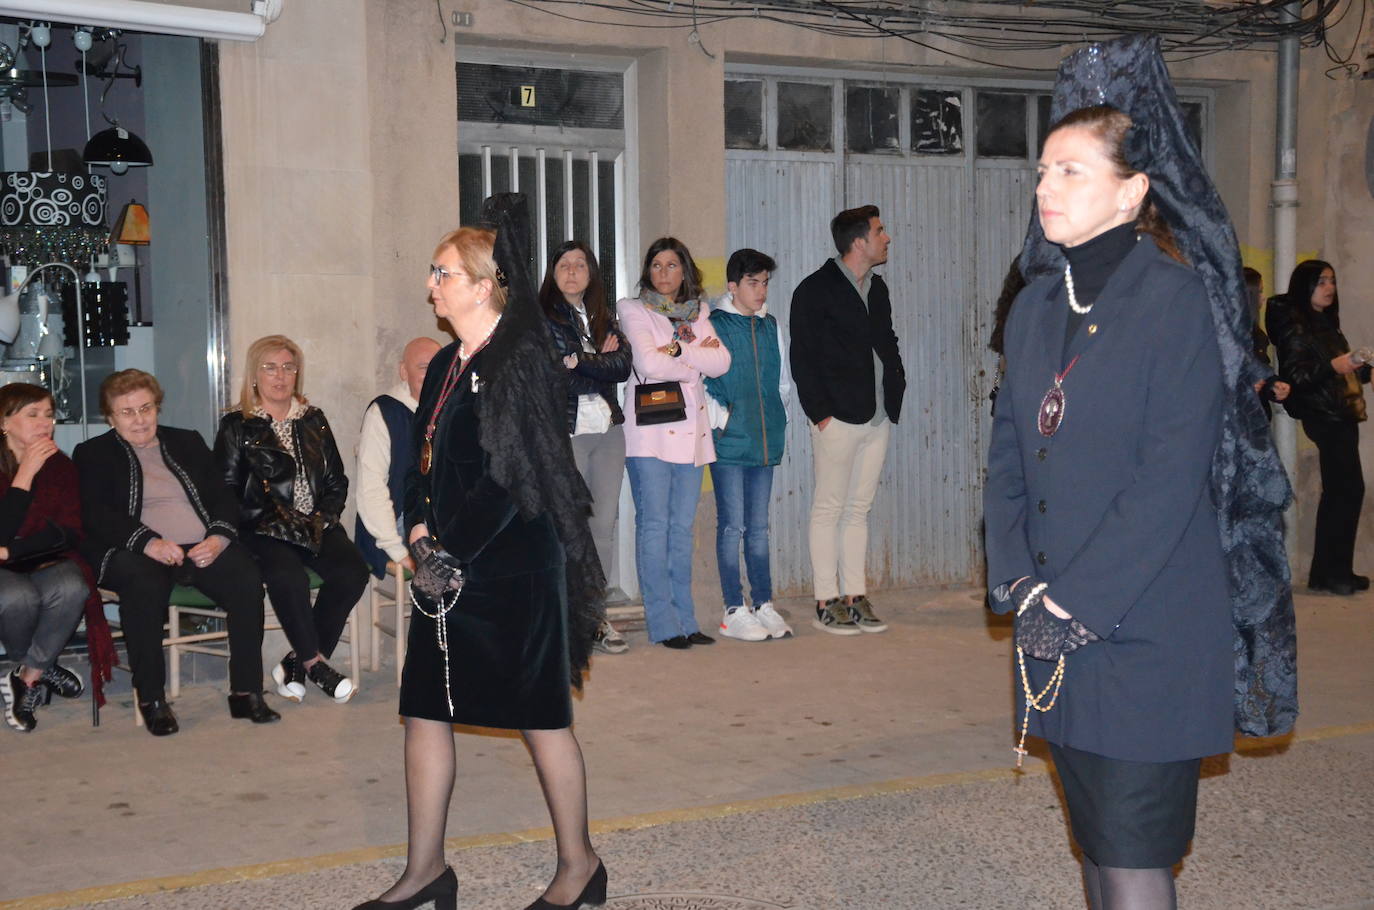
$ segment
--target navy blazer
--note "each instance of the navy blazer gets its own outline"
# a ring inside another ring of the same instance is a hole
[[[1232,629],[1227,572],[1208,484],[1213,455],[1220,438],[1223,385],[1219,352],[1204,285],[1193,271],[1166,256],[1147,238],[1125,257],[1065,350],[1068,314],[1062,273],[1039,278],[1019,294],[1006,326],[1006,371],[994,418],[984,502],[989,586],[1028,576],[1049,583],[1048,596],[1104,639],[1069,655],[1059,704],[1046,715],[1032,710],[1031,732],[1050,741],[1114,758],[1141,761],[1172,761],[1229,751],[1232,744]],[[1079,359],[1062,384],[1066,399],[1062,423],[1054,437],[1042,437],[1036,424],[1041,401],[1057,373],[1076,355]],[[1054,664],[1027,658],[1032,683],[1038,692],[1049,679]]]

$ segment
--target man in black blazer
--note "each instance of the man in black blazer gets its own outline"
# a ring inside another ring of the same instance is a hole
[[[897,422],[905,387],[904,371],[891,317],[891,302],[885,281],[871,269],[886,262],[890,240],[876,206],[868,205],[840,212],[830,223],[837,254],[799,284],[793,294],[789,319],[791,334],[790,362],[802,408],[811,423],[815,485],[810,521],[810,548],[817,616],[812,625],[833,634],[850,635],[886,630],[866,597],[865,558],[868,516],[884,462],[891,425]]]

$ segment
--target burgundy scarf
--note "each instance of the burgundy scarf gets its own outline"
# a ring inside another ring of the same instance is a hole
[[[45,527],[48,521],[73,530],[81,537],[83,533],[80,509],[78,475],[72,459],[58,451],[46,461],[35,477],[31,490],[32,499],[18,534],[19,538],[29,536]],[[90,593],[85,604],[88,653],[91,669],[91,688],[98,707],[104,706],[103,682],[110,680],[115,660],[114,644],[97,589],[96,579],[90,566],[72,549],[61,554],[72,561],[81,569]],[[13,477],[0,473],[0,498],[9,491]]]

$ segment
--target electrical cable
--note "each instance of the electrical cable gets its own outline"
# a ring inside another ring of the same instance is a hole
[[[82,50],[81,84],[85,116],[85,129],[87,142],[89,142],[91,135],[89,112],[88,77],[86,60],[87,52]],[[92,166],[88,164],[88,172]]]
[[[46,46],[40,46],[40,56],[45,113],[45,127],[47,148],[48,172],[53,173],[51,129],[51,116],[49,100],[46,61]]]
[[[1185,60],[1212,53],[1252,49],[1267,50],[1281,37],[1296,35],[1307,47],[1323,45],[1334,60],[1349,60],[1349,55],[1338,57],[1326,38],[1328,31],[1351,11],[1357,0],[1348,0],[1338,20],[1326,22],[1342,5],[1341,0],[1302,0],[1303,15],[1290,23],[1277,16],[1286,0],[1254,0],[1220,5],[1161,0],[1103,3],[1098,0],[1041,0],[1035,4],[1036,16],[1020,14],[1027,8],[1025,0],[985,0],[977,4],[926,4],[917,0],[770,0],[748,4],[732,0],[700,0],[686,5],[674,0],[508,0],[518,5],[575,21],[619,27],[696,29],[700,22],[750,18],[783,23],[841,37],[895,37],[939,53],[985,66],[1009,68],[1003,64],[960,55],[927,42],[930,38],[984,50],[1044,50],[1131,33],[1159,34],[1165,51],[1185,52]],[[669,24],[618,21],[567,14],[555,8],[572,5],[644,19],[669,20]],[[988,16],[987,7],[1016,9],[1005,16]],[[1359,0],[1362,19],[1371,0]],[[976,9],[966,14],[957,11],[960,5]]]

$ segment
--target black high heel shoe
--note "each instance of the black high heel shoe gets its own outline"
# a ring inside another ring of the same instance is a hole
[[[571,904],[554,904],[541,896],[524,910],[578,910],[585,907],[602,907],[607,899],[607,890],[608,878],[604,863],[599,861],[598,866],[577,898]]]
[[[458,885],[456,875],[451,867],[446,866],[444,872],[409,898],[398,901],[386,901],[375,899],[356,906],[353,910],[413,910],[431,901],[434,902],[436,910],[456,910]]]

